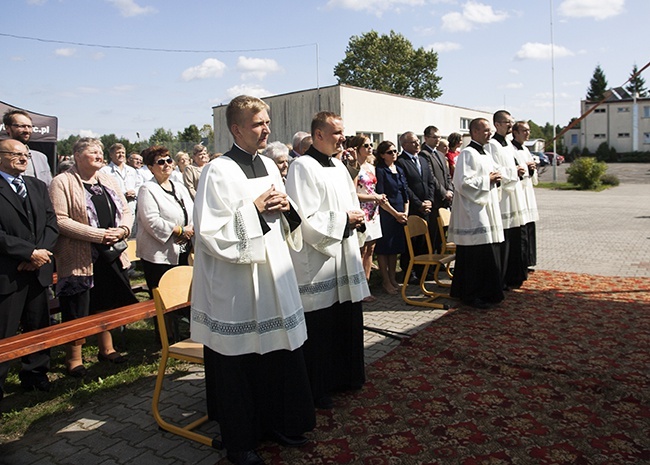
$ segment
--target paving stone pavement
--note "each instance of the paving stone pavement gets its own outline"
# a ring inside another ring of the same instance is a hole
[[[634,277],[650,277],[650,170],[648,165],[623,165],[622,185],[602,192],[557,191],[545,189],[536,189],[541,219],[537,224],[538,248],[538,269]],[[154,381],[153,377],[135,383],[127,393],[123,388],[65,414],[52,417],[47,426],[28,431],[20,440],[0,445],[0,464],[15,465],[79,464],[83,463],[104,465],[123,464],[216,464],[224,457],[224,452],[196,444],[159,430],[151,414],[151,400]],[[368,327],[412,335],[444,314],[445,310],[433,310],[405,305],[399,296],[386,295],[379,289],[372,289],[378,300],[364,306],[364,323]],[[203,370],[196,366],[188,374],[171,376],[166,385],[163,414],[176,418],[200,417],[204,409]],[[399,345],[399,340],[371,331],[365,331],[366,362],[371,363]],[[217,425],[210,425],[205,431],[212,433],[217,431]],[[547,170],[541,180],[551,180]]]

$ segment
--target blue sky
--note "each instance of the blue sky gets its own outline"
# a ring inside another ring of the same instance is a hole
[[[148,138],[155,128],[162,127],[177,132],[191,124],[212,124],[211,107],[242,93],[264,96],[335,84],[333,67],[342,59],[350,37],[374,30],[384,34],[393,29],[408,38],[415,47],[434,48],[439,54],[438,72],[443,93],[438,102],[490,111],[506,108],[518,119],[531,119],[539,124],[553,121],[551,65],[551,0],[311,0],[186,1],[170,0],[12,0],[4,5],[0,21],[0,59],[3,64],[0,100],[37,112],[59,116],[59,138],[72,134],[97,135],[112,133],[134,140]],[[553,0],[556,124],[565,125],[571,117],[578,116],[580,99],[584,97],[595,67],[600,64],[612,88],[627,80],[635,62],[640,68],[650,61],[647,32],[650,4],[647,0]],[[118,48],[189,50],[201,52],[159,52]],[[78,44],[98,44],[110,47],[89,47]],[[650,70],[642,75],[650,85]],[[10,36],[32,37],[44,40],[28,40]]]

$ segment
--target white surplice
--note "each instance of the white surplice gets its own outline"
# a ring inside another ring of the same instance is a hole
[[[490,139],[489,144],[485,147],[487,152],[492,155],[496,170],[501,173],[501,190],[500,203],[501,217],[504,229],[508,229],[523,226],[526,207],[522,186],[519,177],[514,154],[515,150],[510,142],[504,147],[496,139]]]
[[[333,167],[324,167],[311,156],[301,156],[291,163],[286,183],[287,193],[297,205],[302,222],[301,226],[304,244],[300,252],[291,251],[304,309],[307,312],[330,307],[337,302],[358,302],[370,294],[360,255],[360,245],[357,233],[353,231],[349,237],[344,237],[348,221],[346,212],[352,210],[360,210],[356,189],[348,171],[338,159],[332,157]]]
[[[262,354],[281,349],[294,350],[302,345],[306,339],[306,328],[303,309],[287,243],[299,248],[301,244],[300,227],[291,232],[286,220],[281,213],[262,214],[271,230],[264,235],[254,200],[273,185],[280,191],[284,190],[283,182],[275,163],[266,157],[261,157],[269,175],[249,179],[236,162],[225,154],[204,166],[194,206],[195,248],[194,274],[192,292],[192,312],[191,333],[192,339],[223,355]]]
[[[455,193],[451,211],[450,223],[448,231],[448,240],[463,246],[469,246],[504,242],[504,237],[499,200],[498,188],[490,182],[489,174],[496,170],[492,158],[489,154],[482,154],[473,147],[469,146],[462,150],[457,158],[453,181]]]
[[[524,224],[539,221],[539,216],[536,199],[534,191],[534,186],[538,184],[538,171],[534,170],[532,177],[527,170],[521,182],[526,203],[526,210],[524,218]],[[515,152],[516,159],[522,164],[526,164],[529,162],[535,162],[529,150],[526,146],[522,146],[522,149],[517,149]]]

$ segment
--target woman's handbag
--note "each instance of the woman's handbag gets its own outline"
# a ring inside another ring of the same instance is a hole
[[[123,239],[109,246],[97,244],[97,249],[100,255],[106,262],[111,263],[118,259],[121,254],[127,249],[128,245],[126,241]]]

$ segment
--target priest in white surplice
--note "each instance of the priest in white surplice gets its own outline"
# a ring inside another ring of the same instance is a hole
[[[285,193],[280,171],[272,160],[256,153],[266,145],[269,134],[268,106],[256,97],[241,96],[231,100],[226,112],[227,125],[236,142],[230,151],[212,161],[203,169],[194,205],[195,245],[191,333],[192,339],[205,345],[206,387],[209,417],[219,421],[224,446],[228,451],[228,459],[234,463],[263,463],[254,450],[261,439],[268,438],[287,446],[300,446],[308,441],[302,434],[315,426],[315,414],[302,348],[307,335],[303,309],[287,243],[296,248],[301,246],[300,219]]]
[[[499,188],[501,177],[494,164],[492,158],[484,149],[490,138],[490,122],[483,118],[476,118],[470,124],[471,143],[458,155],[453,181],[455,193],[448,232],[448,240],[457,244],[455,268],[450,294],[471,306],[484,309],[504,299],[501,257],[504,238],[499,203]]]
[[[496,128],[496,132],[490,141],[488,148],[497,169],[502,175],[500,205],[505,241],[504,253],[502,260],[504,279],[504,285],[507,289],[520,287],[527,278],[527,266],[525,262],[525,249],[526,239],[525,220],[526,204],[521,181],[526,170],[525,166],[520,165],[515,158],[515,149],[507,137],[511,132],[514,121],[510,113],[505,110],[500,110],[494,113],[493,120]]]
[[[304,349],[315,405],[320,408],[332,408],[332,393],[341,390],[360,389],[365,381],[364,358],[362,299],[370,294],[360,256],[360,245],[357,230],[364,230],[364,215],[359,205],[355,187],[345,166],[334,156],[342,150],[345,139],[343,122],[340,116],[330,112],[320,112],[314,118],[311,125],[312,145],[301,157],[295,159],[290,166],[286,184],[287,192],[292,200],[296,202],[302,222],[303,247],[300,252],[291,251],[305,313],[309,337]]]
[[[529,138],[530,134],[530,129],[527,121],[519,121],[514,124],[512,132],[513,138],[512,143],[515,149],[515,158],[521,164],[526,165],[527,169],[523,176],[522,185],[527,208],[524,217],[524,221],[526,232],[525,237],[526,241],[525,246],[525,251],[526,265],[530,267],[535,266],[537,262],[536,245],[536,223],[539,219],[537,204],[534,190],[534,186],[538,184],[538,175],[537,166],[529,150],[524,144]],[[529,267],[528,271],[533,271]]]

